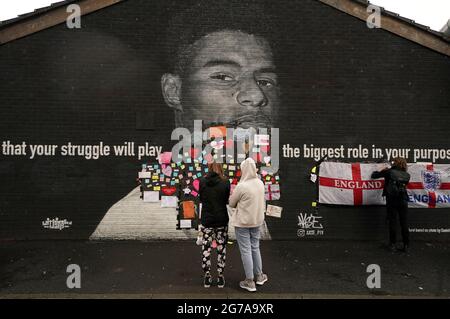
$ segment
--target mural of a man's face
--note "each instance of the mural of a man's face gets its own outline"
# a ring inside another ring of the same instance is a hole
[[[246,128],[271,127],[275,121],[279,106],[279,87],[271,50],[269,45],[265,39],[238,31],[219,31],[207,35],[196,41],[192,47],[193,52],[190,62],[182,76],[173,74],[165,74],[162,78],[163,95],[167,104],[175,110],[176,125],[191,128],[194,120],[203,120],[204,125],[221,124],[229,126]]]

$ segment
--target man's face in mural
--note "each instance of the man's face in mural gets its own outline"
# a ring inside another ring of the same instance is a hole
[[[222,124],[232,127],[271,127],[275,121],[279,106],[279,90],[277,77],[270,47],[266,40],[260,37],[236,31],[222,31],[209,34],[195,42],[192,48],[190,62],[187,66],[183,75],[165,74],[162,78],[163,95],[167,104],[175,110],[176,125],[192,129],[194,120],[203,120],[205,127],[214,124]]]

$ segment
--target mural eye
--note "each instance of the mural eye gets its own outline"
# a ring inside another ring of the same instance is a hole
[[[262,80],[258,80],[257,83],[260,87],[264,87],[269,88],[275,86],[275,83],[273,81],[265,79],[260,79]]]
[[[229,75],[221,73],[217,74],[216,74],[209,76],[213,79],[227,82],[233,81],[233,77]]]

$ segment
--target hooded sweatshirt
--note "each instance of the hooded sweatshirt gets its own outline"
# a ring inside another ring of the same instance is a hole
[[[230,193],[230,184],[228,180],[223,180],[216,172],[209,172],[206,177],[200,180],[200,200],[202,203],[201,222],[204,227],[218,227],[227,226],[229,219],[226,205],[228,201]]]
[[[264,223],[265,205],[265,200],[264,195],[265,191],[263,182],[258,178],[256,166],[254,161],[252,158],[248,158],[241,163],[241,171],[242,173],[240,181],[234,190],[229,202],[229,207],[236,208],[236,212],[233,215],[231,221],[231,225],[237,227],[247,227],[247,228],[260,226]]]

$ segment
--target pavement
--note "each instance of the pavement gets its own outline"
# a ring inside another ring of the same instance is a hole
[[[444,242],[413,242],[409,253],[389,252],[381,242],[359,241],[331,241],[327,240],[311,241],[261,241],[261,247],[264,272],[268,274],[270,280],[253,293],[242,290],[238,284],[244,275],[237,243],[229,244],[227,248],[227,263],[225,272],[226,284],[224,288],[213,286],[205,289],[202,284],[203,276],[200,260],[200,247],[196,245],[194,240],[167,241],[8,241],[0,242],[0,298],[146,298],[187,299],[191,298],[226,299],[245,298],[260,299],[355,298],[436,298],[450,299],[450,253],[449,244]],[[67,267],[72,264],[80,265],[80,288],[67,288],[68,275]],[[379,265],[380,287],[368,288],[367,281],[373,282],[373,270],[368,271],[368,265]],[[216,258],[213,253],[212,258],[214,266]]]

